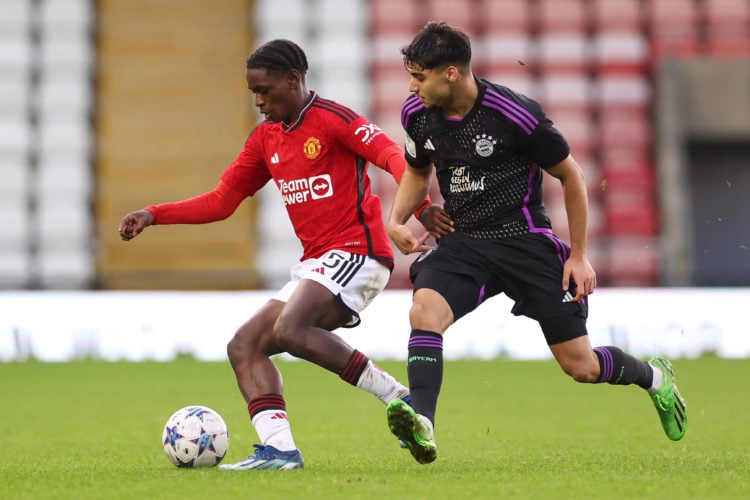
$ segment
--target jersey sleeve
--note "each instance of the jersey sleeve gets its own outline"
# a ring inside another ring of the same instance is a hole
[[[416,96],[412,95],[405,102],[402,108],[401,117],[401,123],[406,133],[405,144],[405,156],[406,160],[412,167],[421,168],[428,166],[431,162],[424,149],[424,141],[418,125],[418,121],[415,115],[425,108]]]
[[[234,189],[242,193],[246,196],[252,196],[269,181],[272,177],[268,169],[263,155],[262,138],[263,133],[261,124],[251,133],[247,140],[243,149],[235,160],[229,166],[221,176],[221,180]]]
[[[374,164],[383,165],[377,163],[378,159],[383,151],[392,146],[396,146],[395,142],[379,127],[359,114],[356,118],[347,124],[340,122],[340,125],[334,129],[339,141],[348,149],[355,154]]]
[[[523,145],[522,152],[529,158],[542,168],[549,168],[563,161],[570,153],[570,146],[558,129],[553,126],[553,122],[547,117],[542,108],[537,102],[523,96],[519,97],[525,109],[529,111],[537,121],[535,126],[530,134],[518,143]]]

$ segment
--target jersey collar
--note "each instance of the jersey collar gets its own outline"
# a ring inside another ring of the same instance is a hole
[[[282,122],[282,129],[287,132],[291,132],[292,131],[300,126],[307,112],[312,106],[313,103],[317,100],[318,96],[315,91],[311,90],[307,101],[300,112],[298,117],[293,123],[287,124]]]

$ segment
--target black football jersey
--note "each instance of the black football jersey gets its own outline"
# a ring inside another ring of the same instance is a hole
[[[481,239],[495,239],[541,231],[549,232],[551,225],[543,204],[542,178],[544,169],[554,166],[566,158],[570,151],[569,145],[545,114],[537,102],[506,87],[477,78],[479,90],[477,101],[469,113],[461,120],[445,119],[439,109],[425,107],[417,96],[413,95],[407,99],[402,109],[401,119],[406,133],[406,160],[416,169],[434,163],[441,194],[445,200],[445,208],[455,222],[456,231]]]

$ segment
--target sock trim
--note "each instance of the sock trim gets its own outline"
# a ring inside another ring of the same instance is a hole
[[[612,353],[604,347],[597,347],[593,349],[599,361],[600,367],[600,375],[597,381],[598,383],[609,381],[613,375],[614,363]]]
[[[349,359],[346,365],[340,375],[341,379],[353,385],[356,385],[369,360],[366,355],[355,349]]]
[[[268,410],[279,410],[286,411],[285,401],[282,395],[271,393],[265,394],[252,399],[247,406],[251,419],[260,412]]]
[[[437,333],[428,331],[418,330],[413,330],[410,336],[408,344],[408,348],[434,348],[442,350],[443,348],[443,336]]]

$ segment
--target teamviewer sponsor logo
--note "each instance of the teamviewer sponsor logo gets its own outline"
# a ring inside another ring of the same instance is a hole
[[[291,205],[333,196],[333,188],[330,175],[325,174],[317,176],[313,176],[308,178],[288,180],[281,179],[277,182],[285,205]]]

